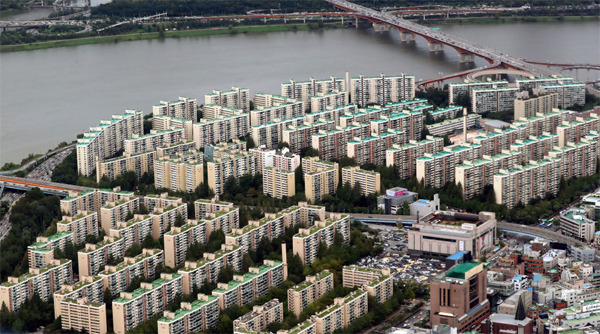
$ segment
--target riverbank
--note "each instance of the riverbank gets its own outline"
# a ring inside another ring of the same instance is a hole
[[[72,39],[58,40],[15,45],[4,45],[0,46],[0,52],[8,52],[23,51],[52,48],[57,47],[105,43],[114,43],[130,41],[156,39],[216,35],[231,35],[243,33],[255,33],[278,32],[292,31],[313,30],[314,25],[308,24],[291,24],[241,26],[188,30],[141,33],[137,33],[120,35],[100,36]],[[324,28],[335,28],[335,25],[325,24]]]
[[[538,17],[534,16],[529,16],[507,17],[497,16],[499,17],[480,17],[460,18],[438,19],[432,19],[424,21],[420,20],[418,22],[422,24],[427,24],[427,22],[434,22],[442,24],[479,24],[490,23],[494,24],[511,23],[525,23],[548,22],[560,22],[589,21],[599,20],[599,16],[542,16]]]

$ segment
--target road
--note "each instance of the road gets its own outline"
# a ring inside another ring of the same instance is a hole
[[[45,154],[25,164],[14,170],[0,172],[0,175],[11,175],[17,172],[21,171],[25,171],[36,164],[45,159],[56,154],[69,150],[69,154],[75,147],[76,143],[72,143],[64,147],[56,149]],[[64,160],[65,154],[60,161]],[[57,162],[54,166],[58,164]]]

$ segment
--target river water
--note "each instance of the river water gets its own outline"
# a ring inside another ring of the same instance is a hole
[[[69,141],[112,114],[120,114],[126,109],[141,109],[146,114],[151,112],[151,106],[162,100],[173,100],[179,96],[194,97],[203,103],[204,95],[215,89],[225,90],[235,85],[249,88],[252,92],[280,93],[280,83],[291,79],[326,78],[332,75],[342,77],[348,71],[352,77],[360,74],[371,75],[409,73],[420,79],[466,70],[453,49],[447,49],[444,53],[431,54],[424,39],[419,39],[414,43],[402,43],[396,30],[377,34],[373,30],[335,29],[317,32],[309,31],[174,38],[67,47],[1,54],[0,63],[0,163],[11,161],[18,162],[29,153],[42,153],[64,141]],[[441,29],[517,56],[539,60],[580,63],[600,63],[600,31],[598,21],[573,22],[441,25]],[[581,81],[599,74],[579,71]],[[484,61],[478,60],[474,66],[485,65]]]

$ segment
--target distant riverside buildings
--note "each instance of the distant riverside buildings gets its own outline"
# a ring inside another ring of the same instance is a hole
[[[157,116],[161,115],[190,120],[196,120],[196,112],[198,108],[197,100],[192,98],[180,97],[175,101],[160,101],[160,104],[152,106],[153,116]]]
[[[467,98],[470,102],[472,97],[472,92],[474,89],[491,88],[494,86],[499,87],[507,87],[509,83],[505,80],[500,80],[494,81],[491,80],[487,81],[473,81],[465,82],[449,83],[449,104],[456,104],[459,97]]]
[[[342,79],[336,78],[332,76],[328,79],[318,80],[311,78],[307,81],[298,82],[294,80],[281,84],[281,95],[285,97],[290,97],[295,99],[302,100],[307,109],[312,97],[321,94],[328,94],[335,90],[343,91],[347,91],[346,82]]]
[[[517,97],[514,102],[514,119],[518,120],[522,118],[527,118],[535,116],[539,113],[544,114],[551,113],[553,109],[558,108],[558,93],[545,93],[539,89],[534,89],[533,91],[534,95],[530,97],[528,92],[521,92],[517,94]]]
[[[497,112],[514,109],[514,101],[519,90],[515,87],[506,86],[506,87],[493,86],[490,88],[481,88],[473,89],[471,95],[472,102],[471,104],[472,112],[476,113]]]
[[[233,87],[228,91],[213,90],[213,93],[205,95],[205,105],[218,105],[227,107],[232,108],[241,109],[247,112],[250,110],[250,93],[247,88]]]
[[[209,187],[218,195],[223,194],[225,183],[230,176],[237,178],[244,174],[254,174],[261,171],[257,171],[256,161],[256,157],[245,151],[233,151],[228,154],[228,157],[216,158],[213,161],[207,162],[207,175]]]
[[[351,103],[355,103],[362,107],[372,103],[382,105],[389,103],[414,99],[415,95],[415,76],[402,74],[401,75],[387,76],[382,74],[378,77],[365,77],[362,75],[351,79],[350,87]]]

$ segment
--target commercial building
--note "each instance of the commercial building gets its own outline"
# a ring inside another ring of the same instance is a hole
[[[378,77],[366,77],[362,76],[351,78],[350,89],[350,102],[357,104],[362,107],[372,103],[380,105],[401,101],[412,100],[415,96],[415,77],[412,75],[405,75],[403,72],[401,75],[387,76],[382,74]]]
[[[63,259],[59,260],[54,259],[49,265],[39,268],[29,268],[29,273],[16,277],[8,277],[6,282],[0,284],[0,305],[5,304],[9,312],[16,312],[24,301],[31,298],[36,292],[42,300],[49,301],[55,291],[60,290],[63,285],[72,283],[72,261]]]
[[[576,261],[580,261],[584,263],[589,263],[594,261],[595,259],[595,251],[592,247],[586,246],[573,245],[569,247],[571,257]]]
[[[430,285],[431,297],[431,306],[430,317],[432,326],[439,325],[446,325],[456,328],[459,333],[464,333],[478,327],[479,323],[489,316],[490,306],[487,296],[487,271],[484,267],[483,263],[471,262],[466,262],[454,266],[450,270],[431,281]]]
[[[343,168],[342,169],[342,184],[349,183],[353,188],[357,183],[360,185],[362,194],[365,196],[367,196],[373,193],[377,193],[381,191],[381,185],[380,174],[377,172],[365,170],[360,169],[358,166],[348,166]]]
[[[581,82],[572,82],[558,81],[557,83],[551,84],[541,85],[540,87],[545,91],[551,93],[558,93],[558,107],[567,109],[576,105],[583,106],[585,103],[585,94],[586,88],[585,83]]]
[[[219,316],[218,298],[210,295],[198,294],[197,299],[191,303],[185,302],[181,302],[181,308],[174,312],[164,311],[164,316],[158,320],[158,334],[183,334],[200,332],[215,327],[217,321]]]
[[[586,212],[582,209],[570,209],[560,215],[560,230],[566,235],[588,242],[593,241],[596,227],[596,222],[586,217]]]
[[[112,301],[113,321],[114,332],[118,334],[123,334],[146,321],[155,315],[163,312],[168,304],[174,300],[177,295],[182,293],[182,277],[178,274],[171,274],[161,273],[160,278],[150,283],[141,282],[141,287],[131,292],[121,292],[119,297]]]
[[[289,97],[303,101],[305,106],[309,105],[311,97],[315,96],[318,94],[325,94],[330,93],[336,90],[342,91],[346,91],[347,89],[345,80],[331,76],[330,79],[326,79],[318,80],[311,78],[307,81],[298,82],[294,80],[281,84],[281,95],[285,97]]]
[[[410,215],[416,216],[425,217],[436,212],[440,210],[440,202],[438,194],[434,194],[433,199],[431,200],[420,199],[410,204],[409,205]]]
[[[263,265],[256,267],[250,267],[249,272],[242,275],[234,275],[234,279],[228,283],[218,283],[218,288],[212,291],[212,295],[217,297],[220,309],[223,310],[233,305],[243,306],[252,303],[256,298],[266,295],[270,287],[279,286],[284,282],[284,263],[280,261],[268,260],[264,260]]]
[[[162,157],[154,161],[154,178],[156,189],[165,188],[175,192],[179,191],[186,192],[193,192],[200,184],[204,183],[204,165],[201,156],[195,153],[189,153],[168,157]]]
[[[496,219],[494,213],[486,212],[480,212],[479,215],[444,211],[440,211],[413,225],[408,234],[408,252],[411,256],[424,257],[435,257],[444,258],[459,251],[470,251],[474,259],[477,258],[486,251],[492,248],[496,241]]]
[[[343,239],[346,244],[349,240],[350,236],[349,229],[350,231],[349,216],[344,214],[336,214],[330,213],[328,219],[324,221],[315,221],[315,225],[309,228],[301,228],[297,234],[293,238],[293,253],[298,254],[305,265],[310,265],[316,258],[320,242],[329,247],[334,243],[334,236],[336,233]]]
[[[81,298],[85,298],[87,302],[99,303],[103,303],[104,293],[102,277],[97,276],[80,276],[79,282],[72,285],[63,285],[61,289],[53,294],[53,299],[55,320],[61,315],[62,309],[61,302],[68,299],[77,300]]]
[[[283,304],[278,299],[274,299],[262,305],[257,305],[253,307],[253,311],[244,315],[233,321],[233,328],[234,332],[241,330],[253,332],[262,332],[267,330],[267,326],[271,323],[276,322],[278,323],[283,321]]]
[[[97,275],[102,267],[106,265],[109,258],[119,259],[123,257],[125,251],[123,238],[110,236],[105,236],[103,241],[96,244],[86,244],[85,248],[79,251],[78,252],[78,259],[79,273],[80,275],[89,276]]]
[[[310,320],[316,324],[316,334],[323,334],[333,332],[342,328],[346,327],[355,320],[365,315],[368,311],[368,302],[367,293],[361,290],[357,290],[342,298],[335,298],[334,303],[323,311],[311,316]]]
[[[169,232],[165,233],[164,238],[165,262],[165,266],[175,268],[185,263],[188,248],[193,244],[197,243],[206,244],[207,240],[206,229],[206,222],[194,220],[187,220],[187,223],[180,227],[173,226]]]
[[[510,110],[514,108],[514,100],[519,89],[515,87],[505,87],[493,86],[490,88],[481,88],[473,89],[471,93],[471,110],[475,113],[497,112],[502,111]]]
[[[508,87],[508,81],[504,80],[499,80],[495,81],[490,80],[486,81],[473,81],[465,82],[449,83],[449,104],[457,104],[459,98],[471,98],[473,89],[490,88],[494,86],[499,87]]]
[[[218,116],[217,118],[209,120],[202,119],[197,123],[193,123],[193,139],[196,144],[196,149],[200,149],[210,144],[215,144],[230,141],[245,136],[249,133],[249,115],[245,112],[240,112],[227,116]]]
[[[98,222],[98,217],[96,212],[80,211],[79,213],[73,216],[62,216],[62,220],[57,223],[57,232],[72,232],[73,236],[73,244],[80,244],[84,242],[87,235],[91,235],[98,236],[98,231],[99,227]]]
[[[156,152],[152,150],[134,154],[124,153],[123,156],[103,161],[97,161],[96,171],[97,169],[96,178],[96,182],[100,182],[103,177],[107,177],[109,180],[113,180],[121,176],[127,172],[134,172],[139,179],[143,174],[152,172],[153,170]]]
[[[418,200],[418,194],[416,193],[407,191],[407,189],[399,187],[394,187],[386,190],[385,194],[377,197],[377,202],[378,208],[383,209],[386,214],[396,214],[397,211],[402,208],[404,203],[409,204]]]
[[[107,334],[106,304],[99,302],[88,301],[87,298],[80,298],[78,299],[66,299],[59,302],[55,300],[54,303],[59,303],[61,318],[61,328],[65,331],[75,330],[80,331],[84,331],[91,334]]]
[[[298,284],[287,290],[288,302],[288,310],[294,313],[298,318],[306,307],[314,302],[334,288],[334,278],[332,273],[326,270],[325,270],[313,276],[307,276],[304,282]]]
[[[142,135],[135,134],[128,138],[124,142],[124,152],[130,154],[134,154],[151,151],[155,151],[159,147],[170,146],[185,141],[184,132],[183,128],[173,128],[161,131],[153,130],[148,134]]]
[[[225,243],[240,246],[243,253],[247,253],[249,250],[256,251],[262,238],[267,238],[271,241],[284,234],[284,213],[280,212],[275,214],[271,213],[266,213],[264,218],[263,218],[258,221],[249,221],[247,225],[242,228],[236,228],[232,229],[231,233],[225,236]]]
[[[237,179],[238,178],[245,174],[254,174],[258,172],[256,166],[256,157],[246,152],[232,152],[227,158],[217,158],[210,162],[207,162],[207,168],[208,172],[207,177],[209,188],[213,190],[217,195],[221,195],[224,191],[224,185],[228,178],[232,176]]]
[[[220,270],[227,265],[235,271],[241,270],[242,254],[242,250],[239,246],[223,244],[220,250],[214,253],[203,253],[203,259],[196,261],[186,261],[183,268],[177,272],[182,275],[183,285],[183,293],[190,294],[194,289],[202,286],[206,281],[211,282],[216,282]]]
[[[137,110],[126,110],[124,115],[113,115],[111,120],[101,121],[99,125],[95,127],[91,127],[89,132],[83,133],[83,138],[79,138],[76,145],[77,163],[77,169],[78,173],[88,177],[95,171],[96,165],[96,161],[112,157],[120,151],[124,149],[124,140],[135,135],[141,135],[143,132],[143,116],[141,111]]]
[[[546,93],[538,89],[533,91],[535,95],[529,97],[529,93],[525,91],[517,93],[517,97],[514,101],[514,119],[517,120],[524,118],[534,117],[538,114],[546,114],[552,112],[553,108],[558,108],[558,93]]]
[[[121,291],[125,291],[134,278],[144,278],[155,277],[157,267],[163,264],[164,251],[160,249],[143,249],[141,254],[134,257],[124,257],[122,262],[114,266],[106,265],[104,270],[97,274],[102,278],[103,286],[103,291],[109,289],[113,296],[117,296]]]
[[[249,89],[245,88],[236,87],[232,87],[232,89],[228,91],[213,90],[213,93],[205,95],[205,105],[214,104],[218,105],[232,108],[241,109],[247,112],[250,110],[250,94]]]

